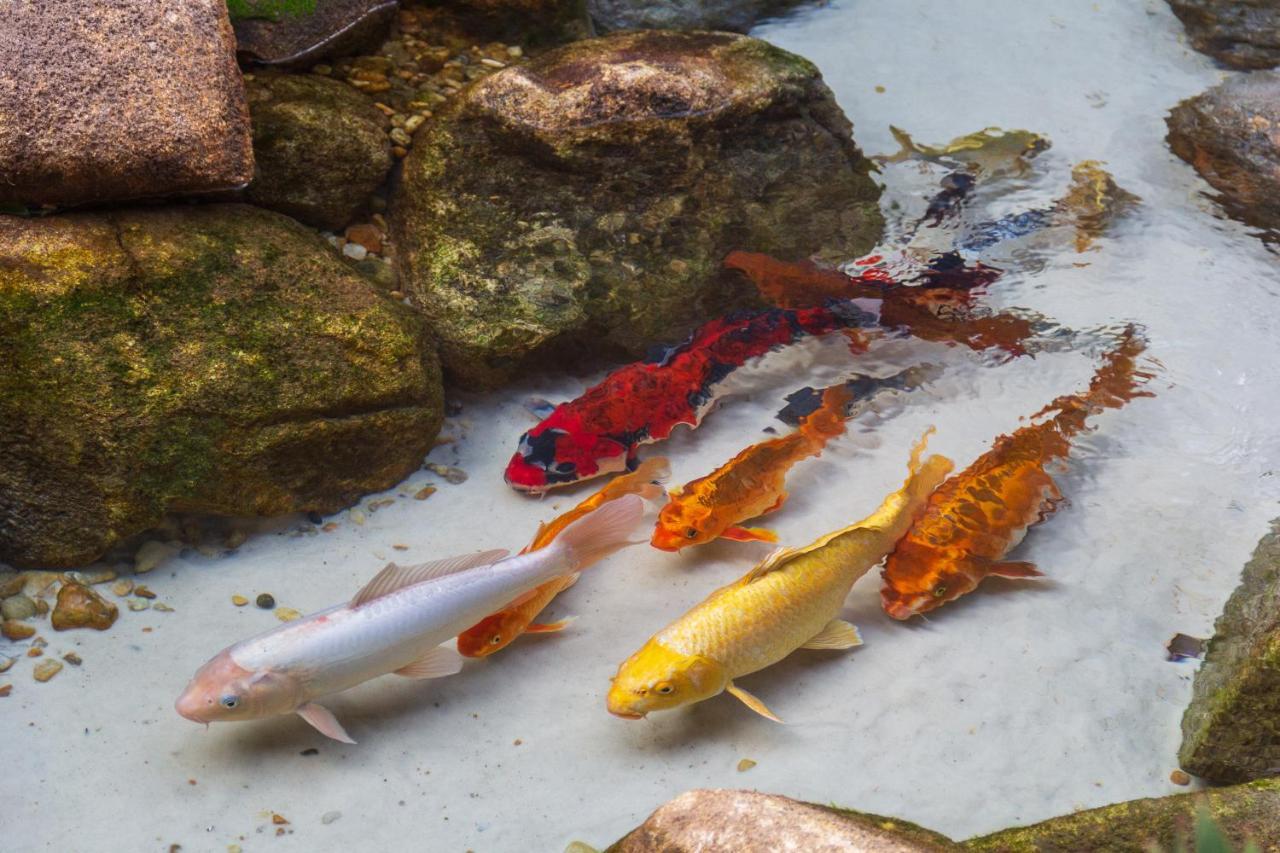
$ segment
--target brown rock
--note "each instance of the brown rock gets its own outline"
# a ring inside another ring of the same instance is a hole
[[[377,227],[371,224],[357,224],[346,228],[345,237],[348,242],[353,242],[362,246],[369,252],[380,254],[382,250],[382,243],[383,235]]]
[[[5,620],[0,626],[0,632],[5,638],[15,641],[31,638],[35,634],[35,630],[34,626],[15,620]]]
[[[1240,69],[1270,68],[1280,64],[1280,0],[1172,0],[1168,0],[1172,10],[1185,26],[1195,49],[1212,56],[1227,66]]]
[[[232,13],[238,52],[242,59],[253,62],[294,67],[314,63],[324,58],[356,54],[373,47],[383,38],[398,6],[397,0],[315,0],[314,11],[306,14],[272,14],[272,7],[280,7],[280,2],[252,2],[238,3]]]
[[[53,659],[47,659],[36,665],[33,669],[33,677],[39,682],[47,682],[56,675],[63,669],[63,665],[60,661]]]
[[[610,848],[607,853],[692,853],[704,851],[733,851],[737,853],[775,853],[784,849],[810,853],[916,853],[962,849],[945,837],[903,821],[850,811],[839,811],[774,795],[742,790],[695,790],[684,793],[659,808],[640,826]]]
[[[118,608],[112,603],[105,600],[89,587],[76,583],[64,583],[59,591],[56,604],[51,617],[52,628],[59,631],[77,628],[92,628],[98,630],[107,630],[118,618]]]
[[[1167,120],[1169,143],[1175,154],[1193,165],[1205,180],[1221,193],[1224,206],[1229,214],[1250,224],[1271,228],[1280,228],[1280,72],[1258,72],[1235,77],[1175,106]]]
[[[253,169],[249,119],[234,53],[234,39],[223,0],[195,0],[185,3],[87,3],[82,0],[36,0],[6,6],[0,25],[0,176],[0,203],[67,204],[227,189],[248,183]]]

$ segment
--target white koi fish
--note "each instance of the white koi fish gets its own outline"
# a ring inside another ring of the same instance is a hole
[[[571,525],[546,548],[509,558],[506,550],[494,550],[413,566],[387,565],[347,604],[338,605],[276,628],[225,649],[199,669],[174,706],[180,715],[195,722],[242,721],[295,712],[325,736],[346,743],[355,743],[333,714],[314,700],[390,672],[412,678],[436,678],[459,672],[463,659],[448,640],[517,597],[553,579],[582,570],[619,549],[643,541],[628,538],[644,515],[644,501],[635,494],[612,501]]]

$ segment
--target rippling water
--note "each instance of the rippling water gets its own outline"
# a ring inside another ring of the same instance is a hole
[[[763,555],[765,547],[723,542],[679,557],[633,548],[554,602],[548,618],[581,617],[563,636],[530,638],[453,678],[427,683],[382,678],[329,702],[361,745],[323,743],[294,718],[200,730],[172,713],[171,702],[197,664],[227,644],[276,623],[269,613],[226,605],[229,595],[270,590],[281,603],[307,612],[346,598],[388,559],[418,560],[479,547],[516,546],[579,493],[528,501],[501,486],[501,471],[527,421],[520,403],[528,396],[571,397],[596,378],[534,377],[502,396],[470,397],[447,429],[461,440],[431,457],[469,471],[466,484],[441,488],[426,504],[402,499],[356,524],[343,512],[339,530],[323,537],[256,536],[231,557],[174,559],[154,579],[178,613],[122,622],[105,635],[79,638],[84,669],[8,699],[5,716],[33,729],[14,764],[28,781],[4,799],[19,847],[77,848],[83,809],[100,807],[113,849],[224,849],[230,843],[284,850],[430,839],[430,849],[557,850],[571,837],[607,845],[671,795],[696,786],[746,786],[903,817],[959,838],[1122,799],[1167,793],[1193,668],[1164,661],[1163,643],[1176,632],[1205,636],[1280,497],[1280,405],[1274,373],[1280,358],[1280,284],[1275,257],[1243,226],[1222,218],[1196,174],[1165,147],[1163,114],[1224,76],[1188,47],[1165,3],[838,0],[756,32],[817,62],[869,153],[893,153],[890,123],[934,144],[992,125],[1037,131],[1053,141],[1027,176],[982,199],[991,217],[1044,204],[1063,193],[1074,162],[1097,159],[1144,202],[1083,254],[1046,234],[995,247],[984,259],[1008,271],[990,289],[986,305],[1037,313],[1081,334],[1015,361],[908,340],[884,341],[855,366],[837,341],[808,342],[739,376],[739,391],[696,433],[682,433],[659,450],[672,457],[676,484],[705,473],[763,434],[788,391],[835,381],[852,369],[887,373],[924,360],[946,367],[939,381],[860,419],[850,435],[792,473],[790,503],[768,524],[797,545],[864,515],[902,481],[909,445],[931,423],[939,429],[932,446],[964,465],[1054,397],[1085,386],[1108,333],[1138,321],[1163,367],[1148,398],[1097,417],[1059,483],[1071,502],[1027,538],[1015,557],[1037,562],[1050,579],[1034,584],[994,581],[926,621],[898,624],[880,614],[875,574],[856,585],[849,607],[866,645],[850,654],[803,652],[743,682],[789,723],[763,721],[728,696],[636,723],[607,716],[602,698],[617,664],[654,632]],[[914,166],[887,168],[888,202],[922,206]],[[267,809],[290,817],[293,834],[273,839]],[[428,479],[420,474],[397,491],[409,495]],[[744,756],[759,763],[746,774],[733,769]],[[321,826],[320,815],[337,809],[343,819]]]

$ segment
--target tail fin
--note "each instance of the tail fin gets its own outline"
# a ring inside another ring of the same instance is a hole
[[[642,461],[634,471],[614,479],[604,490],[610,500],[629,494],[636,494],[647,500],[655,501],[665,499],[665,491],[659,484],[667,480],[671,473],[668,459],[659,455]]]
[[[810,441],[815,452],[821,450],[830,440],[843,434],[846,428],[847,407],[853,402],[854,396],[851,390],[844,384],[831,386],[823,391],[821,406],[804,418],[797,430]]]
[[[1104,354],[1101,364],[1091,381],[1088,390],[1082,394],[1065,395],[1054,400],[1032,417],[1037,417],[1057,411],[1055,418],[1064,437],[1069,437],[1083,430],[1087,416],[1103,409],[1118,409],[1137,397],[1154,396],[1152,392],[1142,390],[1142,386],[1155,375],[1150,371],[1138,369],[1138,359],[1146,348],[1146,341],[1133,324],[1126,328],[1116,346]]]
[[[644,516],[645,504],[641,497],[633,494],[624,496],[606,503],[593,512],[572,524],[557,537],[553,546],[567,550],[573,571],[580,571],[618,550],[646,540],[632,540],[630,536]]]

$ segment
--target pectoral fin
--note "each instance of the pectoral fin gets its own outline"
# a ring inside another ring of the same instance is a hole
[[[769,530],[761,528],[748,528],[737,526],[727,528],[721,534],[722,538],[743,542],[760,541],[774,543],[778,541],[777,534]]]
[[[356,744],[333,714],[326,708],[313,702],[308,702],[299,707],[295,712],[314,728],[327,737],[340,742],[350,744]]]
[[[770,720],[779,723],[784,722],[766,707],[762,701],[747,691],[730,682],[725,689],[745,704],[750,709]]]
[[[416,661],[394,671],[398,675],[409,678],[424,679],[443,677],[455,674],[462,669],[463,658],[457,651],[454,643],[450,642],[433,648]]]
[[[1003,577],[1015,579],[1021,579],[1045,576],[1033,563],[1025,561],[1008,561],[1006,562],[992,562],[987,569],[988,574]]]
[[[857,628],[849,622],[838,619],[833,619],[819,633],[801,647],[807,649],[841,650],[861,645],[862,641]]]
[[[551,623],[530,623],[525,629],[525,633],[555,633],[563,630],[571,624],[576,618],[571,616]]]

